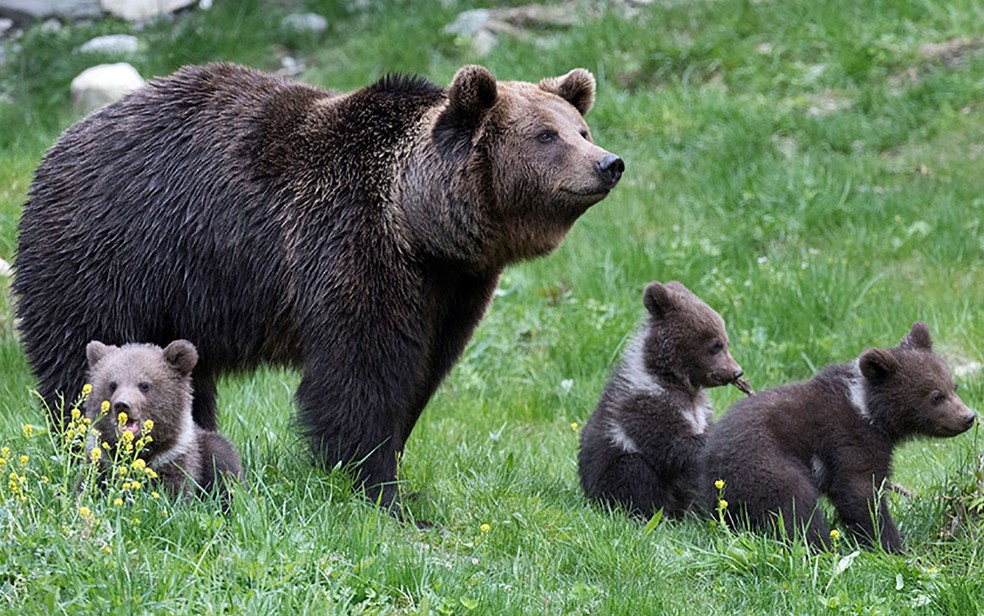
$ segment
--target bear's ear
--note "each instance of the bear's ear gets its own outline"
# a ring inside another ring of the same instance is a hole
[[[924,322],[915,322],[910,331],[900,342],[899,347],[903,349],[914,350],[932,350],[932,339],[929,332],[928,327]]]
[[[575,68],[563,76],[543,79],[538,86],[543,90],[561,97],[575,107],[582,116],[586,115],[593,105],[595,98],[596,83],[592,74],[584,68]]]
[[[451,109],[458,120],[457,124],[467,124],[475,122],[489,109],[493,106],[497,98],[497,81],[493,74],[484,67],[476,65],[466,65],[457,71],[448,89],[447,95]]]
[[[668,283],[664,285],[657,281],[653,281],[647,285],[643,294],[644,304],[651,315],[658,318],[673,310],[676,306],[676,299],[671,287],[672,283]]]
[[[880,382],[897,372],[900,366],[896,358],[888,351],[881,349],[870,349],[862,354],[859,360],[859,365],[861,372],[865,378],[874,383]]]
[[[168,345],[163,351],[165,360],[182,374],[189,375],[192,371],[198,361],[198,354],[196,349],[192,343],[186,340],[175,340]]]
[[[99,341],[93,340],[86,345],[86,355],[89,367],[92,368],[97,364],[111,351],[118,348],[117,347],[106,345]]]

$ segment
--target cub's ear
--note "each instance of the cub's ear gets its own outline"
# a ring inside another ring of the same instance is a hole
[[[475,122],[489,109],[493,106],[497,99],[497,82],[495,77],[487,68],[476,65],[466,65],[458,70],[452,80],[447,94],[451,110],[458,120],[457,124]]]
[[[196,349],[192,343],[186,340],[179,340],[172,341],[163,351],[165,360],[182,374],[189,375],[192,371],[198,361],[198,354]]]
[[[676,298],[671,287],[673,283],[668,283],[665,285],[657,281],[653,281],[645,288],[643,296],[644,304],[651,315],[658,318],[665,316],[665,314],[673,310],[677,305]]]
[[[859,366],[863,376],[873,383],[881,382],[892,375],[897,372],[900,366],[896,358],[888,351],[881,349],[870,349],[862,354],[859,360]]]
[[[86,355],[89,367],[92,368],[102,360],[110,351],[119,349],[118,347],[106,345],[99,341],[93,340],[86,345]]]
[[[595,99],[596,83],[592,74],[584,68],[577,68],[560,77],[546,78],[540,81],[539,87],[543,90],[561,97],[575,107],[582,116],[586,115],[593,105]]]
[[[928,327],[925,322],[915,322],[910,331],[900,342],[899,347],[903,349],[916,350],[932,350],[932,339],[929,332]]]

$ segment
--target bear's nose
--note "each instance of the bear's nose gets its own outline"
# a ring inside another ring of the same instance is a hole
[[[124,412],[129,412],[130,408],[130,403],[125,400],[120,400],[115,402],[113,406],[113,410],[117,413]]]
[[[624,162],[618,156],[611,154],[607,154],[597,164],[598,171],[602,178],[612,187],[617,184],[625,168]]]
[[[971,412],[963,418],[963,424],[966,430],[972,427],[977,418],[975,413]]]
[[[743,375],[743,371],[740,367],[734,371],[733,375],[733,379],[736,380],[742,377]]]

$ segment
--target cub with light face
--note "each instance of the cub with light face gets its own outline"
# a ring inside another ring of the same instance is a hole
[[[191,373],[198,360],[196,348],[187,340],[176,340],[163,349],[153,344],[128,344],[118,347],[92,340],[86,348],[92,390],[86,402],[86,414],[93,422],[99,438],[89,444],[90,449],[107,443],[109,454],[101,458],[107,463],[119,447],[142,439],[146,442],[139,456],[157,475],[164,489],[172,494],[184,496],[214,492],[227,499],[227,480],[243,481],[243,471],[239,456],[229,442],[216,432],[202,429],[192,419],[192,400]]]
[[[704,388],[733,384],[746,389],[741,369],[730,353],[725,324],[721,316],[680,283],[675,281],[664,284],[653,282],[646,287],[643,298],[649,321],[629,344],[620,364],[606,386],[597,407],[583,430],[579,459],[581,485],[589,497],[612,506],[620,506],[634,514],[648,517],[661,508],[666,515],[679,516],[687,510],[695,493],[699,458],[711,420],[711,409]]]

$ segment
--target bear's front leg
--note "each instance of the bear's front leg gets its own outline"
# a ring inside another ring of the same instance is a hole
[[[886,485],[883,478],[863,473],[845,481],[838,486],[835,481],[829,491],[829,495],[842,521],[850,531],[869,544],[879,541],[883,549],[888,553],[901,554],[904,550],[900,534],[891,516],[884,498],[880,493],[880,486]]]
[[[397,486],[397,457],[405,445],[397,434],[398,421],[404,414],[402,407],[411,396],[413,382],[406,368],[413,363],[362,357],[353,352],[344,359],[336,356],[326,363],[309,358],[296,394],[300,415],[300,423],[318,462],[328,471],[340,463],[350,471],[367,498],[395,514],[399,513],[400,504]]]

